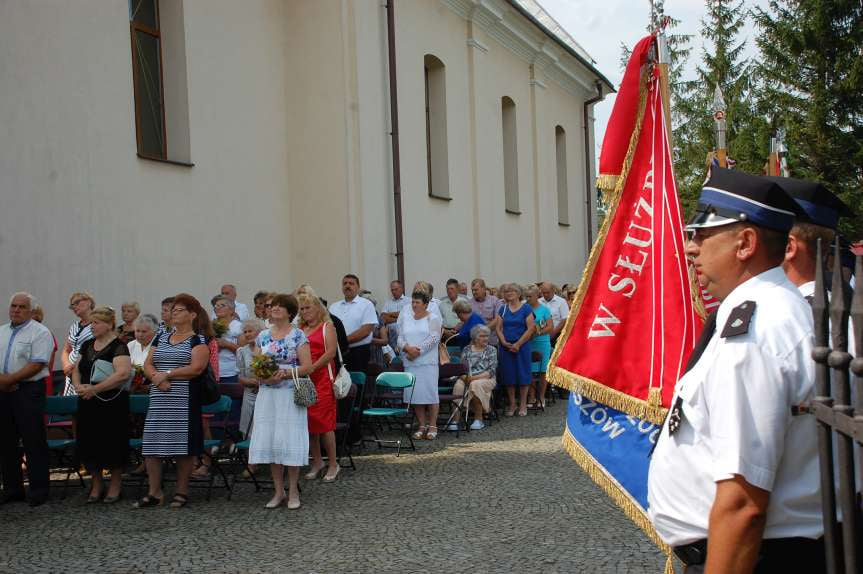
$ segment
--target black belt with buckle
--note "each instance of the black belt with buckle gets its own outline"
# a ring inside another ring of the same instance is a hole
[[[823,557],[824,553],[823,538],[815,539],[796,537],[788,537],[790,538],[762,539],[756,571],[760,565],[766,567],[779,563],[790,566],[795,564],[802,565],[811,563],[823,566],[824,562]],[[707,549],[707,538],[685,545],[674,547],[672,552],[687,566],[700,565],[706,563]],[[804,565],[802,571],[809,571]],[[815,572],[820,570],[810,570]]]
[[[707,539],[703,539],[689,544],[675,547],[673,549],[674,554],[687,566],[700,565],[706,563],[707,545]]]

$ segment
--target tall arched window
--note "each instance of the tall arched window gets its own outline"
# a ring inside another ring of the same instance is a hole
[[[425,115],[427,160],[428,192],[429,196],[450,200],[448,166],[445,66],[442,61],[433,55],[427,54],[424,58],[425,96]]]
[[[516,104],[511,98],[504,96],[501,101],[502,117],[502,134],[503,156],[505,203],[505,210],[510,213],[519,214],[518,171],[517,140],[516,111]]]
[[[569,226],[569,214],[568,197],[567,174],[566,139],[566,134],[563,126],[557,125],[555,129],[556,165],[556,180],[558,212],[558,221],[560,225]]]

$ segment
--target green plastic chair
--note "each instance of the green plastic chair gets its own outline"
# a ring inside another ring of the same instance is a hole
[[[47,439],[48,449],[56,458],[60,466],[59,468],[52,468],[52,473],[62,473],[66,476],[62,479],[63,487],[61,498],[65,498],[69,479],[73,475],[77,475],[81,486],[86,486],[75,462],[75,452],[76,440],[72,438],[63,438],[61,439]],[[44,413],[50,417],[73,417],[77,412],[78,398],[75,394],[70,396],[46,396]],[[58,482],[53,480],[50,482]]]
[[[403,440],[384,440],[379,437],[377,431],[377,426],[384,422],[393,422],[406,429],[406,435],[412,450],[416,451],[414,442],[411,435],[414,415],[410,408],[411,405],[409,401],[405,407],[376,407],[365,409],[362,412],[365,421],[371,426],[374,436],[374,440],[380,448],[385,443],[394,443],[397,451],[395,455],[399,456]],[[390,391],[402,390],[404,391],[413,390],[416,380],[415,374],[405,372],[382,372],[376,379],[375,385]],[[412,391],[408,396],[412,398]]]
[[[204,451],[210,455],[210,463],[211,471],[206,479],[202,479],[208,481],[206,501],[210,501],[212,489],[215,480],[215,474],[218,473],[222,480],[224,487],[228,492],[228,498],[230,498],[232,485],[220,463],[218,451],[222,444],[222,439],[204,439]],[[219,400],[209,405],[202,406],[201,410],[202,414],[213,415],[214,420],[221,419],[222,424],[226,424],[230,413],[232,404],[232,400],[230,396],[226,395],[221,395]]]

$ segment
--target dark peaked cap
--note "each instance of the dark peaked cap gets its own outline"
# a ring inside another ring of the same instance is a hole
[[[787,233],[792,227],[796,217],[804,212],[802,208],[776,183],[765,178],[713,166],[709,180],[703,186],[695,216],[685,228],[691,230],[743,222]]]
[[[842,200],[832,193],[820,182],[813,182],[799,179],[774,176],[768,176],[764,178],[776,183],[796,202],[804,212],[797,220],[810,223],[836,230],[839,217],[853,217],[854,213]]]

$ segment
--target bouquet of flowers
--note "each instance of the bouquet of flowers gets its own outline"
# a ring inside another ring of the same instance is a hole
[[[278,364],[273,356],[262,354],[255,354],[251,363],[251,369],[256,378],[263,379],[268,379],[274,376],[279,369]]]
[[[133,392],[141,388],[145,384],[146,378],[144,374],[144,370],[143,365],[133,365],[133,369],[132,390]]]
[[[223,338],[229,331],[229,327],[226,321],[220,319],[213,321],[212,325],[217,339]]]

